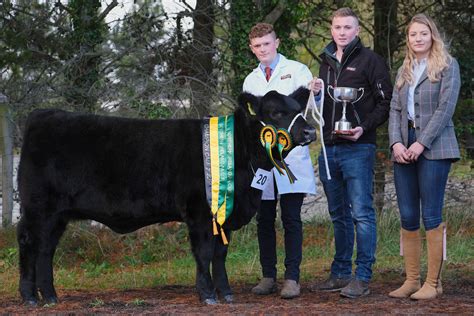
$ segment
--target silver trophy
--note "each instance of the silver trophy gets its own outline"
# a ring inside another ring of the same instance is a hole
[[[360,88],[340,87],[335,87],[328,85],[327,91],[329,96],[336,102],[342,102],[342,116],[340,120],[335,123],[335,128],[333,132],[334,134],[345,135],[349,135],[353,134],[349,131],[353,128],[351,122],[346,119],[346,107],[348,102],[355,103],[361,99],[364,94],[364,88]],[[333,97],[329,90],[330,88],[333,89]],[[361,95],[358,97],[358,91],[362,91]]]

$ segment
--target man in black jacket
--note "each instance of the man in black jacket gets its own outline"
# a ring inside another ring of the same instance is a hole
[[[313,290],[332,291],[340,291],[341,296],[355,298],[369,294],[368,284],[372,276],[372,266],[375,261],[376,239],[376,221],[372,193],[376,143],[376,128],[388,119],[392,88],[389,72],[384,60],[378,55],[363,46],[358,36],[360,28],[357,15],[349,8],[341,8],[333,13],[331,31],[333,41],[323,50],[319,76],[324,82],[326,86],[323,115],[325,124],[323,129],[331,181],[329,180],[321,154],[319,161],[320,176],[328,201],[328,208],[334,227],[335,245],[336,251],[331,268],[331,274],[328,280],[312,288]],[[358,100],[347,104],[347,120],[351,122],[352,128],[348,130],[335,132],[337,127],[335,122],[341,120],[343,104],[334,99],[334,87],[348,87],[358,89]],[[355,236],[357,247],[355,278],[352,277],[352,257]],[[313,81],[313,85],[320,89],[321,85]]]

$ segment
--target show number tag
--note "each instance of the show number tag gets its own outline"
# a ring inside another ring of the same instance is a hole
[[[253,179],[251,186],[252,187],[263,191],[264,189],[268,184],[272,178],[271,175],[271,171],[267,171],[263,169],[259,168],[258,168]]]

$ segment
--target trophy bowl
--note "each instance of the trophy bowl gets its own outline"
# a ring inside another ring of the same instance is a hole
[[[346,87],[337,87],[335,88],[334,89],[334,97],[337,101],[342,102],[351,102],[357,99],[358,93],[358,89],[354,88]]]
[[[335,125],[333,133],[337,135],[352,135],[351,128],[352,130],[352,124],[346,118],[346,107],[348,102],[353,102],[358,100],[358,93],[359,89],[347,87],[335,87],[333,89],[334,101],[338,102],[342,102],[343,109],[342,110],[342,115],[341,120],[335,122]]]

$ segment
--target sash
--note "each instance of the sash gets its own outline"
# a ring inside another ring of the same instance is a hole
[[[222,227],[226,220],[232,214],[234,203],[234,115],[228,116],[204,118],[202,126],[203,152],[203,156],[205,176],[205,185],[207,201],[211,209],[214,235],[218,235],[218,225],[223,242],[227,246],[228,242]]]

